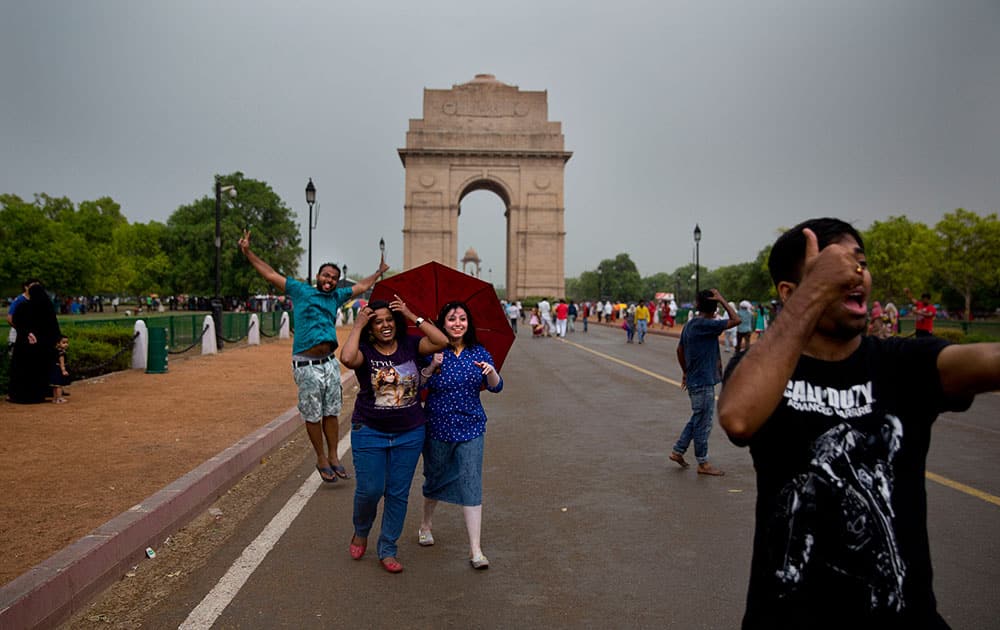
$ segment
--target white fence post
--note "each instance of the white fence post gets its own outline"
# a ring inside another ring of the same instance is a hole
[[[206,315],[203,326],[204,333],[202,337],[202,354],[218,354],[218,349],[216,339],[214,320],[211,315]]]
[[[260,345],[261,341],[260,336],[260,322],[257,314],[254,313],[250,315],[248,330],[248,345]]]
[[[286,339],[290,338],[290,319],[287,311],[282,313],[280,323],[279,339]]]
[[[134,325],[134,333],[138,333],[138,337],[135,338],[133,347],[131,368],[135,369],[146,369],[148,357],[147,355],[148,347],[148,332],[146,324],[143,320],[137,320]]]

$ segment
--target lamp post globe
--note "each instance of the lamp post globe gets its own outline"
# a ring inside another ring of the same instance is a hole
[[[312,284],[312,242],[313,220],[313,208],[316,198],[316,188],[313,183],[311,178],[309,178],[305,190],[306,199],[309,209],[308,238],[308,249],[307,272],[306,277],[310,284]]]
[[[696,258],[695,265],[696,263],[695,276],[695,293],[697,299],[697,295],[700,291],[700,254],[699,250],[702,231],[697,223],[694,229],[694,239],[696,247]]]

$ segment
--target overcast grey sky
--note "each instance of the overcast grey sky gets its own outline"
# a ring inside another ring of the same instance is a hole
[[[237,171],[269,183],[299,216],[306,245],[304,186],[312,176],[321,206],[312,259],[348,262],[352,274],[375,270],[382,235],[392,267],[402,266],[404,170],[395,150],[404,145],[409,118],[422,118],[422,89],[447,89],[485,72],[524,90],[548,90],[549,120],[560,121],[571,158],[565,172],[566,273],[572,277],[623,251],[630,254],[644,276],[692,262],[694,223],[702,227],[701,262],[710,268],[752,260],[780,229],[817,214],[838,216],[866,229],[872,221],[902,214],[931,225],[957,206],[983,214],[1000,210],[1000,1],[806,1],[588,1],[574,0],[297,2],[152,0],[0,0],[0,191],[30,199],[37,191],[79,202],[110,195],[131,222],[165,221],[177,207],[212,193],[213,174]],[[476,247],[497,284],[504,284],[504,218],[500,199],[483,190],[467,197],[460,220],[459,250]]]

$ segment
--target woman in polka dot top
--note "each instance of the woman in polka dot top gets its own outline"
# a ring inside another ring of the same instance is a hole
[[[471,313],[463,303],[453,302],[444,306],[437,320],[438,328],[446,333],[450,346],[433,356],[432,362],[421,371],[427,380],[428,394],[426,403],[427,433],[423,454],[425,482],[423,488],[424,501],[422,521],[418,533],[418,543],[423,546],[434,545],[431,530],[433,513],[439,501],[461,505],[469,537],[471,566],[476,569],[487,569],[490,563],[481,550],[480,538],[482,515],[482,470],[486,416],[480,400],[480,392],[483,388],[496,394],[502,390],[503,382],[488,351],[478,343]]]

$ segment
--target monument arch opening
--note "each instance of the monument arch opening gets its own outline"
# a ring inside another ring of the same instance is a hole
[[[508,255],[506,235],[508,231],[507,221],[509,204],[500,193],[486,186],[480,186],[474,183],[460,195],[457,228],[459,247],[459,252],[468,247],[475,248],[480,256],[483,270],[482,279],[490,281],[500,287],[506,287],[506,263]]]
[[[403,240],[405,270],[433,260],[457,268],[459,254],[458,219],[463,198],[475,191],[488,190],[501,198],[505,211],[506,258],[503,272],[508,299],[521,299],[530,296],[564,296],[564,168],[573,153],[565,151],[560,122],[548,121],[547,91],[522,91],[516,86],[504,84],[491,75],[481,74],[469,82],[453,86],[450,90],[424,89],[423,119],[410,119],[405,148],[398,149],[405,171],[405,188]],[[493,265],[495,278],[501,272]]]

